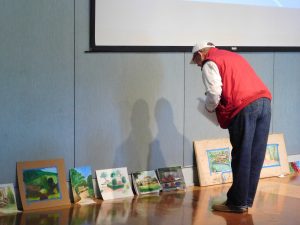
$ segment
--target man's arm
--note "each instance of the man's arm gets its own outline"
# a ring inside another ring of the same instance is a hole
[[[217,66],[214,62],[210,61],[206,63],[205,63],[202,69],[202,77],[204,85],[206,89],[205,96],[206,94],[205,106],[207,111],[210,112],[214,112],[219,103],[221,97],[222,91],[222,82],[220,74]]]

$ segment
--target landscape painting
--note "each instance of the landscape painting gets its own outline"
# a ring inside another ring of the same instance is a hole
[[[146,171],[136,172],[132,174],[133,182],[135,189],[136,193],[138,194],[142,194],[157,193],[161,190],[161,186],[154,170],[150,170],[152,171]]]
[[[230,152],[229,148],[222,148],[218,149],[206,150],[208,162],[210,173],[210,174],[218,172],[224,173],[222,172],[231,172]]]
[[[75,203],[84,204],[96,203],[93,199],[95,196],[94,192],[92,176],[91,167],[89,166],[82,166],[84,167],[79,167],[70,169],[70,177],[72,190],[73,198]]]
[[[131,187],[127,170],[126,166],[122,168],[107,169],[101,170],[96,170],[96,172],[97,180],[101,195],[103,199],[104,200],[120,198],[128,197],[132,197],[133,193]]]
[[[14,188],[13,184],[0,184],[0,214],[18,213],[16,212],[18,212],[15,195]]]
[[[59,199],[61,198],[58,176],[58,171],[56,167],[47,167],[43,168],[36,168],[23,170],[23,181],[25,188],[26,196],[26,200],[28,204],[33,203],[31,202],[39,201]]]
[[[269,167],[273,167],[280,166],[280,161],[278,148],[278,144],[267,144],[265,159],[264,161],[263,168]]]
[[[19,189],[22,205],[24,210],[34,209],[58,206],[63,205],[68,205],[70,202],[66,183],[66,179],[64,163],[64,159],[57,159],[55,160],[45,160],[37,161],[17,162],[17,173],[18,179]]]

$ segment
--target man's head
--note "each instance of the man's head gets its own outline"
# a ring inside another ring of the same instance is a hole
[[[205,58],[206,55],[210,48],[214,48],[215,46],[212,42],[206,41],[201,41],[193,46],[192,52],[193,54],[192,58],[190,62],[190,64],[197,64],[198,66],[202,66],[202,63]]]

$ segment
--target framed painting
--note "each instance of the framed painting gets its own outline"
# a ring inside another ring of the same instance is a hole
[[[265,158],[263,166],[261,173],[260,178],[285,175],[290,173],[289,166],[284,138],[284,134],[271,134],[273,135],[269,135]]]
[[[231,151],[232,147],[228,138],[222,139],[217,139],[198,141],[194,141],[194,148],[196,157],[198,174],[199,178],[200,186],[204,186],[225,183],[232,182],[231,163]]]
[[[231,161],[231,153],[232,147],[229,138],[225,138],[223,139],[217,139],[198,141],[194,141],[194,148],[196,157],[198,174],[200,183],[200,186],[204,186],[218,184],[227,183],[232,182]],[[284,175],[289,173],[289,167],[283,134],[271,134],[268,138],[268,143],[267,145],[265,158],[263,166],[260,177],[261,178]]]
[[[158,179],[156,174],[154,170],[149,170],[151,171],[141,171],[132,173],[132,179],[135,190],[135,192],[139,195],[154,193],[159,193],[161,189],[161,186]]]
[[[289,162],[289,165],[290,171],[292,174],[296,173],[300,173],[300,161],[297,161],[293,162]]]
[[[133,195],[132,189],[130,183],[128,174],[126,166],[121,168],[117,168],[100,170],[96,170],[96,175],[98,184],[103,200],[122,198],[128,197],[132,197]]]
[[[157,172],[160,183],[162,187],[162,191],[170,191],[181,190],[185,190],[186,188],[184,177],[183,175],[181,166],[177,166],[173,167],[159,168],[158,167]]]
[[[55,159],[53,160],[30,161],[22,162],[17,162],[17,173],[20,196],[23,208],[24,211],[28,210],[60,206],[65,205],[69,205],[70,203],[67,186],[66,179],[64,161],[63,159]]]

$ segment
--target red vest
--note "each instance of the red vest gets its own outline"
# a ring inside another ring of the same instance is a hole
[[[217,64],[222,81],[222,93],[220,101],[218,106],[216,110],[218,121],[221,127],[225,129],[229,126],[231,120],[245,107],[252,102],[260,98],[267,98],[272,99],[272,96],[270,92],[246,60],[241,56],[235,53],[228,51],[215,48],[211,48],[208,53],[204,62],[203,65],[208,61],[212,61]]]

